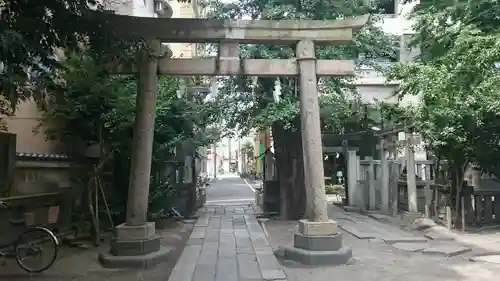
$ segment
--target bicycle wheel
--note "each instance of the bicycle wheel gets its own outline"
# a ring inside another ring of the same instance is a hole
[[[22,233],[19,236],[15,251],[16,261],[22,269],[30,273],[39,273],[51,267],[57,258],[59,247],[59,242],[55,235],[49,230],[43,227],[34,227],[28,229]]]

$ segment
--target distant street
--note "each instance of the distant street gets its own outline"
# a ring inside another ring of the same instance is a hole
[[[210,186],[208,186],[206,190],[207,198],[207,205],[216,204],[239,204],[250,203],[254,198],[254,188],[259,186],[257,184],[249,185],[242,179],[238,175],[232,174],[224,174],[218,176],[217,180],[210,182]]]

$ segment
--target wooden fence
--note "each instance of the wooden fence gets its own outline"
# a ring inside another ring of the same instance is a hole
[[[462,223],[466,226],[470,226],[474,225],[479,226],[496,225],[500,225],[500,189],[478,189],[466,188],[462,195],[461,202],[461,207]]]

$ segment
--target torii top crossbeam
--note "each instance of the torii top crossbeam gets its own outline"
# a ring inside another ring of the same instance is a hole
[[[351,42],[353,38],[352,31],[360,28],[368,21],[369,15],[355,17],[339,20],[277,20],[229,20],[207,19],[163,18],[153,18],[137,17],[98,12],[92,12],[91,16],[106,23],[102,26],[112,29],[118,35],[129,39],[142,38],[150,39],[154,38],[166,43],[218,43],[222,41],[237,41],[242,44],[250,43],[255,44],[288,44],[304,40],[311,40],[319,44],[339,44]]]

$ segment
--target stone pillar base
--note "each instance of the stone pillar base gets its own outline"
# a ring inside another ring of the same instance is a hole
[[[412,223],[416,220],[422,218],[422,214],[418,212],[405,212],[401,214],[401,219],[403,223],[403,224],[407,225]]]
[[[155,235],[155,226],[154,222],[146,222],[145,224],[137,226],[130,226],[123,224],[117,226],[116,231],[117,236],[111,243],[110,252],[100,253],[98,258],[102,266],[108,268],[147,268],[152,267],[161,262],[166,261],[168,254],[173,248],[161,247],[160,242],[160,237]]]
[[[294,246],[285,249],[285,259],[296,261],[308,265],[337,265],[346,264],[352,256],[352,250],[349,248],[342,245],[342,238],[335,221],[331,220],[327,222],[310,222],[306,220],[299,221],[298,231],[294,237]]]

